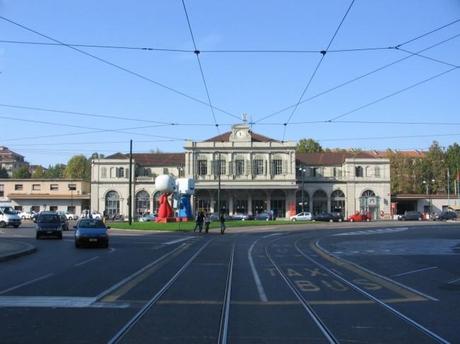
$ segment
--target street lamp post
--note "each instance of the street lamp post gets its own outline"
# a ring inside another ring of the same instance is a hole
[[[422,182],[425,186],[426,190],[426,196],[429,200],[429,216],[431,216],[432,212],[432,199],[431,192],[429,192],[429,182],[425,180]],[[435,179],[432,179],[431,182],[433,184],[435,183]]]
[[[301,167],[300,166],[299,170],[301,173],[302,180],[301,197],[301,208],[303,213],[305,211],[304,206],[304,185],[305,179],[304,181],[305,172],[306,172],[305,168]]]

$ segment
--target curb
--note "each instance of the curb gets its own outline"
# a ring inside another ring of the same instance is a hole
[[[18,250],[11,253],[2,255],[0,253],[0,262],[6,261],[20,257],[31,254],[37,251],[37,248],[31,244],[13,241],[9,241],[15,243],[16,243],[21,246],[25,246],[25,248],[21,249]]]

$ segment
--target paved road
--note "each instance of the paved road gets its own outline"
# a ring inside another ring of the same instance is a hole
[[[37,253],[0,263],[0,330],[2,343],[62,342],[71,343],[330,343],[435,343],[460,342],[457,326],[460,319],[460,267],[458,263],[460,251],[460,224],[377,223],[355,224],[323,224],[276,228],[240,229],[224,234],[181,234],[111,231],[110,249],[74,249],[71,232],[65,233],[64,240],[34,240],[32,226],[3,230],[0,237],[33,244],[37,247]]]

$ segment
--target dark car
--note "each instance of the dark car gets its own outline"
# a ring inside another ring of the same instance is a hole
[[[67,216],[64,214],[59,214],[59,215],[61,222],[62,230],[64,231],[68,231],[69,229],[69,222]]]
[[[242,220],[240,221],[254,220],[254,216],[252,214],[248,214],[236,213],[238,214],[233,214],[232,217],[233,220]]]
[[[440,214],[435,217],[435,220],[443,221],[449,220],[453,220],[457,219],[457,215],[455,212],[451,211],[444,211],[440,213]]]
[[[57,213],[53,212],[42,212],[37,216],[36,225],[36,239],[39,239],[43,237],[50,237],[48,236],[59,238],[57,239],[62,239],[62,232],[63,228],[62,222],[60,217]]]
[[[88,245],[94,245],[101,246],[108,249],[109,241],[109,236],[107,231],[110,227],[105,225],[103,221],[99,219],[84,218],[79,220],[74,228],[75,228],[75,247],[78,248],[85,244]]]
[[[313,217],[313,221],[333,222],[341,222],[343,221],[343,217],[341,213],[335,213],[323,212],[319,214],[318,214]]]
[[[423,218],[423,214],[417,211],[407,211],[402,215],[398,216],[398,220],[403,221],[411,221],[409,220],[421,221]]]
[[[255,220],[263,220],[268,221],[273,220],[273,215],[269,212],[260,212],[262,213],[258,213],[255,217]]]

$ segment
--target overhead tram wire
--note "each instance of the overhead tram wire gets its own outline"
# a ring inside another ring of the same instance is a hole
[[[5,116],[0,115],[0,119],[30,123],[34,123],[39,124],[56,126],[61,127],[65,127],[83,129],[95,129],[93,128],[84,126],[68,124],[52,122],[37,120],[17,118],[13,117]],[[99,128],[94,132],[114,132],[132,135],[139,135],[146,136],[143,134],[126,131],[129,130],[134,130],[150,128],[159,127],[163,127],[166,125],[153,125],[151,126],[133,127],[129,128],[119,129],[103,129]],[[173,137],[155,135],[151,135],[149,136],[163,138],[170,139]],[[184,141],[187,139],[183,138],[179,139]]]
[[[333,122],[339,119],[350,115],[351,114],[373,105],[390,98],[412,89],[416,87],[431,81],[447,74],[454,71],[460,68],[456,66],[454,67],[442,72],[420,81],[394,92],[370,102],[356,108],[334,117],[326,121],[329,122]]]
[[[216,49],[214,50],[200,50],[200,53],[219,54],[254,54],[316,54],[321,53],[321,50],[295,49]],[[189,54],[196,52],[193,50],[180,49],[172,48],[139,47],[129,46],[114,45],[90,44],[78,44],[65,42],[65,45],[75,47],[106,49],[127,50],[143,51],[185,53]],[[362,47],[354,48],[332,49],[327,52],[331,53],[363,52],[369,51],[386,50],[396,49],[391,46],[389,47]],[[58,43],[30,41],[8,40],[0,40],[0,43],[8,44],[25,45],[50,46],[61,46],[63,45]]]
[[[434,62],[452,67],[458,67],[458,65],[453,64],[439,59],[433,58],[432,57],[417,53],[418,52],[413,52],[406,49],[401,48],[397,48],[395,49],[400,50],[408,54],[417,56],[431,61]]]
[[[325,50],[321,52],[321,57],[316,66],[300,96],[289,117],[285,123],[283,133],[283,137],[282,141],[284,141],[286,133],[287,126],[294,115],[297,109],[305,94],[309,88],[323,61],[325,56],[333,42],[339,31],[342,25],[351,9],[355,1],[356,0],[352,0],[340,22],[329,42]]]
[[[159,82],[139,73],[119,65],[108,60],[87,52],[76,47],[67,44],[59,40],[30,28],[24,25],[19,23],[0,15],[0,19],[40,36],[73,50],[79,53],[89,57],[114,68],[122,71],[137,77],[143,80],[154,84],[158,86],[188,99],[206,106],[209,106],[209,104],[202,100]],[[217,110],[229,116],[240,119],[239,117],[229,112],[217,107],[213,107],[213,109]]]
[[[80,116],[84,116],[94,118],[99,118],[121,120],[136,122],[156,123],[161,125],[180,126],[210,126],[210,124],[204,123],[190,123],[168,122],[159,121],[144,119],[134,118],[116,115],[100,114],[67,110],[56,109],[32,106],[19,105],[13,104],[8,104],[0,103],[0,107],[12,108],[16,109],[25,110],[29,110],[47,112],[61,114],[67,114]]]
[[[449,134],[430,134],[410,135],[406,135],[384,136],[380,136],[362,137],[354,138],[356,137],[349,138],[351,137],[345,138],[335,138],[319,139],[315,139],[319,142],[323,142],[328,141],[328,142],[339,141],[362,140],[372,140],[393,139],[415,138],[437,137],[442,137],[459,136],[460,134],[460,133],[451,133]]]
[[[460,34],[456,34],[446,39],[418,51],[412,55],[407,56],[377,68],[371,71],[349,80],[331,88],[321,92],[309,98],[302,100],[299,105],[310,101],[324,95],[343,87],[371,75],[390,67],[394,65],[402,62],[418,54],[434,48],[438,46],[446,43],[460,36]],[[424,37],[447,27],[455,24],[460,21],[460,19],[458,19],[421,35],[400,44],[394,46],[394,50],[397,50],[396,47],[400,48],[405,45],[413,42]],[[258,124],[260,122],[284,112],[295,107],[297,104],[292,104],[263,117],[255,121],[254,124]]]
[[[204,73],[199,55],[200,51],[197,47],[192,28],[190,20],[186,6],[184,0],[181,0],[186,18],[191,38],[193,43],[195,56],[196,56],[200,71],[202,79],[206,93],[209,105],[215,125],[215,126],[217,130],[220,134],[219,125],[217,122],[212,103],[209,91]]]
[[[332,122],[328,120],[315,120],[313,121],[305,121],[291,122],[291,125],[295,125],[298,126],[302,125],[319,124],[351,124],[355,125],[364,124],[393,125],[416,125],[439,126],[460,126],[460,122],[428,122],[406,121],[377,121],[355,120],[338,120]],[[276,123],[273,122],[269,123],[264,123],[256,124],[259,126],[281,126],[284,124],[280,122]]]

